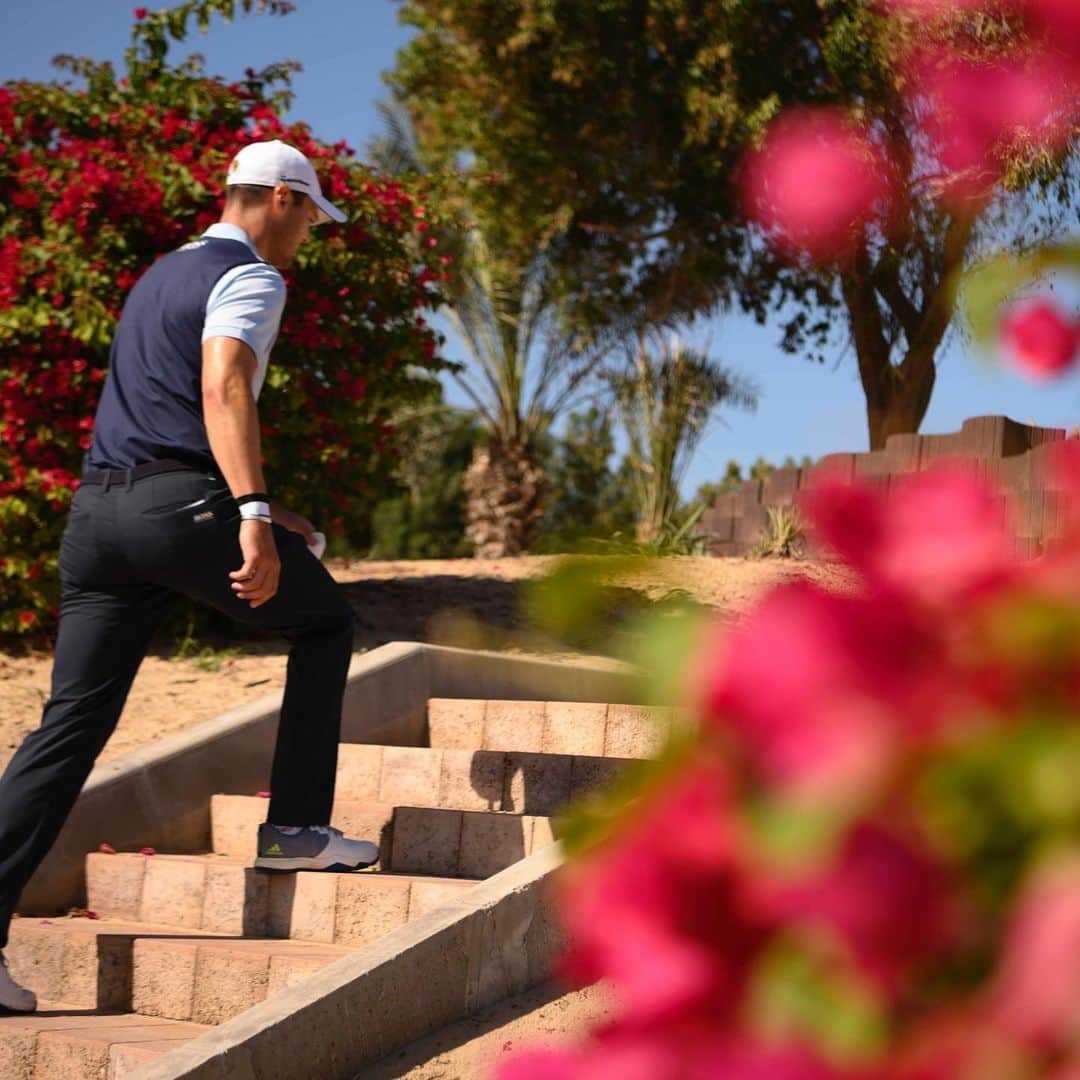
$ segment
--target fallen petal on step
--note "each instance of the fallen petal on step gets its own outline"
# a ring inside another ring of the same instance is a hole
[[[156,849],[148,846],[140,849],[139,854],[146,856],[151,856],[156,855]]]
[[[116,849],[110,844],[104,842],[99,845],[99,852],[107,854],[117,854]]]
[[[267,799],[271,797],[271,791],[258,791],[256,794],[257,797],[262,798],[267,798]]]

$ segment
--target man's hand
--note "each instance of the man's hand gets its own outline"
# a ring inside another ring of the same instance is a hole
[[[309,547],[314,543],[314,535],[315,529],[313,524],[303,516],[271,503],[270,508],[272,518],[275,523],[291,531],[298,533],[303,536]]]
[[[252,608],[256,608],[272,598],[277,592],[281,566],[271,525],[264,522],[249,520],[240,522],[239,539],[244,562],[240,569],[229,573],[233,580],[232,588],[240,599],[249,602]]]

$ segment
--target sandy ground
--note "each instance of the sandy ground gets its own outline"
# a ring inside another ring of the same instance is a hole
[[[544,985],[508,999],[417,1041],[359,1073],[355,1080],[486,1080],[494,1077],[497,1064],[524,1050],[568,1048],[580,1042],[587,1031],[599,1025],[615,1008],[614,996],[604,984],[596,984],[578,991],[564,991],[552,985]]]
[[[560,656],[574,655],[566,644],[542,639],[530,631],[520,610],[521,582],[548,575],[561,561],[556,557],[526,557],[491,561],[466,559],[399,562],[330,561],[329,569],[346,590],[357,617],[356,649],[359,653],[393,640],[428,641]],[[286,659],[283,646],[268,640],[235,640],[198,644],[194,654],[178,660],[172,647],[154,650],[141,666],[119,726],[102,757],[108,759],[283,687]],[[769,585],[794,576],[810,576],[831,585],[843,585],[842,573],[834,566],[796,561],[671,557],[608,579],[612,587],[641,601],[655,601],[676,593],[685,594],[725,615],[738,615]],[[38,652],[27,655],[0,655],[0,769],[6,764],[25,734],[38,725],[49,688],[51,653]],[[591,560],[603,572],[608,563],[598,558]]]

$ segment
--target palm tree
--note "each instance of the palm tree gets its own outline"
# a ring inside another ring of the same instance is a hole
[[[725,405],[755,410],[759,391],[751,381],[715,363],[706,354],[689,348],[675,334],[665,340],[658,330],[639,334],[629,353],[626,367],[606,374],[629,443],[628,454],[634,480],[634,493],[639,512],[638,538],[641,542],[656,539],[673,519],[679,502],[679,487],[696,448],[718,408]]]
[[[545,482],[540,446],[555,419],[579,399],[608,351],[607,338],[586,337],[562,325],[542,241],[523,254],[493,251],[492,231],[475,220],[449,243],[457,255],[457,272],[447,288],[447,302],[442,313],[470,355],[453,375],[475,408],[487,435],[475,452],[465,478],[467,534],[478,557],[496,558],[523,553],[535,539],[544,508]],[[425,172],[424,163],[408,115],[399,103],[381,104],[385,135],[370,146],[374,160],[388,172]]]

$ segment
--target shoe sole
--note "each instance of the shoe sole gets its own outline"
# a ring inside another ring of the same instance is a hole
[[[254,861],[254,869],[273,872],[317,871],[345,873],[367,868],[374,865],[377,859],[370,862],[361,862],[351,865],[338,862],[327,864],[321,862],[315,858],[273,858],[269,859],[260,857]]]
[[[37,1003],[29,1009],[23,1009],[7,1006],[0,1004],[0,1016],[29,1015],[37,1011]]]

